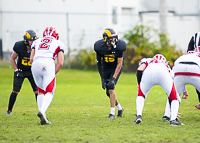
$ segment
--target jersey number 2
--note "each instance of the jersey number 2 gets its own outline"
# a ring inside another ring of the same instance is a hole
[[[48,50],[50,46],[50,44],[52,40],[48,39],[43,39],[42,38],[41,43],[39,46],[39,50]]]

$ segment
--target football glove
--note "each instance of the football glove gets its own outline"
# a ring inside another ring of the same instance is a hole
[[[116,80],[113,76],[108,83],[107,86],[110,88],[114,88],[115,86],[115,80]]]
[[[106,80],[105,79],[101,79],[102,85],[102,87],[105,91],[106,85]]]
[[[23,78],[22,70],[18,69],[14,71],[16,72],[14,73],[16,77]]]

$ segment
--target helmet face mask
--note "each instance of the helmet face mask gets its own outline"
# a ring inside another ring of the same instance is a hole
[[[48,26],[50,27],[47,27],[43,33],[43,37],[52,37],[58,40],[59,38],[59,34],[56,28],[52,27]]]
[[[30,47],[31,46],[28,41],[33,41],[37,39],[38,38],[36,33],[32,30],[27,30],[24,35],[23,37],[24,41],[25,44]]]
[[[116,32],[112,29],[110,28],[106,28],[108,29],[105,29],[103,34],[103,38],[107,45],[112,45],[115,49],[116,47],[116,46],[118,43],[118,36]]]

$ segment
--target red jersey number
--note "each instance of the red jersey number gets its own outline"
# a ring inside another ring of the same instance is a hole
[[[39,46],[39,50],[48,50],[50,46],[50,44],[52,40],[48,39],[43,39],[42,38],[41,43]]]

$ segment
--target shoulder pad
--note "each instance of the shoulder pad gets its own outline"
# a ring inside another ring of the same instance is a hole
[[[96,52],[100,50],[103,45],[105,45],[105,41],[102,39],[97,41],[96,41],[94,45],[94,49]]]
[[[124,51],[126,50],[126,44],[123,40],[119,40],[118,43],[117,48],[119,49],[117,50]]]

